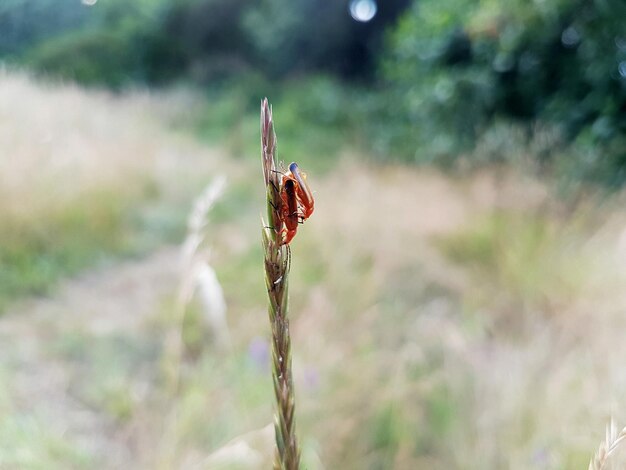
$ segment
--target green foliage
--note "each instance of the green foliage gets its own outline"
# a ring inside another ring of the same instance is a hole
[[[144,0],[129,2],[122,0],[101,1],[92,6],[83,5],[77,0],[12,0],[0,7],[0,26],[6,26],[7,34],[0,38],[0,57],[11,57],[20,62],[24,62],[39,71],[75,80],[81,83],[105,85],[114,88],[135,83],[158,83],[192,75],[197,81],[212,78],[225,69],[231,72],[238,70],[236,64],[249,55],[241,45],[246,39],[236,26],[246,1],[200,0]]]
[[[45,423],[42,419],[29,415],[18,415],[14,416],[4,416],[0,423],[0,468],[20,468],[36,470],[52,469],[59,470],[68,468],[79,469],[91,469],[94,463],[83,450],[73,443],[63,440],[53,430],[52,423]]]
[[[203,448],[215,449],[227,442],[227,436],[235,436],[250,429],[242,428],[242,423],[250,422],[263,423],[265,419],[270,419],[265,406],[271,402],[271,384],[264,371],[251,367],[245,355],[238,355],[225,359],[205,354],[200,359],[196,367],[196,373],[191,376],[180,398],[180,406],[181,414],[178,431],[182,438]],[[224,387],[232,387],[233,393],[223,393]],[[207,420],[198,419],[199,416],[210,416]]]
[[[352,91],[329,78],[317,77],[290,83],[274,103],[280,111],[276,118],[276,125],[280,133],[278,152],[279,159],[285,161],[300,161],[306,168],[322,170],[329,169],[334,165],[337,153],[345,146],[355,141],[355,116],[351,113],[350,97],[355,95]]]
[[[596,262],[585,253],[581,231],[582,218],[563,221],[552,219],[540,211],[527,213],[507,212],[496,212],[467,228],[440,241],[440,246],[450,259],[469,268],[476,278],[490,283],[481,283],[483,292],[489,299],[495,291],[500,296],[505,295],[512,300],[534,308],[542,308],[550,310],[551,306],[572,297],[582,285],[587,284],[594,271]]]
[[[45,43],[30,54],[28,63],[36,69],[87,84],[94,84],[105,83],[113,87],[118,87],[133,80],[132,74],[135,70],[135,60],[133,56],[130,42],[125,38],[107,31],[92,31],[63,36]]]
[[[76,5],[77,0],[9,0],[0,7],[0,24],[7,33],[0,41],[0,57],[15,56],[19,61],[26,57],[36,68],[91,84],[100,76],[100,83],[110,86],[119,86],[119,81],[157,83],[177,78],[190,78],[199,83],[231,78],[244,72],[258,70],[274,78],[283,78],[297,73],[322,72],[360,79],[372,76],[375,66],[374,53],[379,50],[384,30],[406,6],[410,0],[389,0],[380,6],[376,20],[366,24],[355,23],[348,13],[348,0],[321,3],[314,0],[181,0],[101,1],[92,6]]]
[[[159,350],[157,341],[137,342],[135,338],[122,334],[115,334],[99,336],[92,336],[81,330],[76,330],[59,337],[51,348],[51,353],[73,364],[76,368],[79,375],[90,375],[90,380],[77,383],[72,392],[84,403],[95,409],[102,411],[109,417],[121,422],[128,421],[132,416],[138,404],[132,393],[132,384],[141,379],[141,375],[147,365],[154,366],[157,362]]]
[[[616,185],[626,179],[624,133],[626,126],[626,75],[623,70],[626,57],[626,40],[623,35],[623,19],[626,15],[626,5],[619,0],[531,3],[519,0],[496,2],[474,2],[467,0],[420,0],[401,20],[390,36],[390,50],[383,63],[384,77],[392,89],[393,100],[382,111],[391,123],[379,133],[379,147],[387,151],[399,151],[417,161],[436,159],[446,161],[466,152],[497,116],[527,121],[536,119],[558,125],[566,138],[579,140],[584,149],[595,148],[593,163],[577,162],[583,178],[602,179]]]
[[[163,40],[167,42],[175,41],[180,45],[179,49],[185,66],[178,71],[179,77],[188,74],[197,82],[203,83],[231,77],[237,74],[250,69],[251,42],[242,25],[242,13],[252,4],[252,0],[181,0],[171,4],[170,8],[166,11],[155,33],[162,36]]]
[[[0,50],[2,56],[19,54],[32,45],[39,43],[78,27],[89,21],[90,9],[76,0],[3,0],[0,4]]]
[[[130,198],[136,197],[135,201],[149,199],[148,195],[130,196],[95,190],[88,194],[83,194],[80,200],[72,201],[31,218],[22,218],[9,214],[3,214],[4,223],[0,230],[0,311],[10,301],[20,296],[47,293],[49,289],[60,277],[72,274],[112,253],[131,253],[147,249],[163,239],[168,228],[150,227],[151,230],[160,230],[159,234],[151,233],[151,238],[143,236],[143,221],[140,214],[129,207]]]
[[[180,41],[166,37],[158,31],[167,9],[164,0],[146,0],[130,3],[116,0],[95,4],[87,13],[55,34],[51,32],[45,41],[39,40],[28,41],[23,39],[26,50],[21,56],[21,60],[38,71],[67,78],[89,85],[102,84],[115,88],[138,82],[161,82],[179,74],[178,70],[183,64]],[[56,15],[56,10],[49,9],[48,15]]]
[[[352,77],[370,75],[374,68],[373,52],[379,48],[380,38],[385,28],[407,4],[409,0],[389,0],[380,5],[377,20],[365,25],[354,22],[348,12],[348,0],[321,2],[314,0],[183,0],[176,3],[165,18],[163,32],[167,37],[177,38],[184,44],[194,77],[205,80],[223,76],[228,76],[252,69],[259,70],[274,78],[282,78],[298,73],[320,72]]]
[[[346,146],[359,144],[360,130],[365,119],[363,111],[354,111],[353,104],[358,104],[361,89],[343,84],[329,76],[315,76],[304,79],[281,82],[278,86],[257,75],[246,75],[238,81],[211,89],[207,93],[207,99],[194,113],[188,125],[193,132],[210,141],[221,140],[236,157],[246,156],[254,159],[258,150],[258,109],[260,100],[265,94],[272,99],[273,106],[281,111],[276,120],[277,129],[280,133],[278,148],[278,159],[284,162],[298,161],[309,170],[326,171],[332,168],[340,151]]]
[[[0,263],[3,267],[0,271],[0,302],[4,302],[9,298],[29,293],[44,293],[50,284],[63,272],[74,272],[88,260],[97,257],[98,253],[119,245],[122,241],[120,206],[116,204],[115,199],[107,199],[103,197],[90,201],[90,205],[78,204],[49,214],[45,220],[40,220],[40,227],[17,221],[6,223],[0,233]]]
[[[393,459],[404,436],[406,424],[401,413],[396,406],[386,404],[374,417],[367,427],[371,434],[369,443],[376,456],[373,467],[382,469],[390,467]]]
[[[294,70],[328,69],[337,68],[348,53],[346,49],[350,47],[350,37],[353,33],[354,25],[347,12],[347,1],[323,2],[308,0],[287,1],[283,0],[262,0],[244,16],[244,24],[254,42],[259,64],[270,74],[281,75]]]

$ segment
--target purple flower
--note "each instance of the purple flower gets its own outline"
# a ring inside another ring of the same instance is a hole
[[[248,354],[250,359],[256,368],[265,371],[269,370],[269,346],[268,341],[260,337],[254,337],[251,341],[248,348]]]

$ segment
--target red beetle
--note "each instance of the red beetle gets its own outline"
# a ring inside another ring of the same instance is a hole
[[[314,199],[311,191],[306,181],[306,174],[300,170],[297,164],[294,162],[289,165],[289,171],[282,174],[280,194],[281,198],[281,208],[280,212],[281,220],[281,225],[280,234],[281,244],[289,244],[296,234],[298,228],[298,224],[303,222],[310,217],[314,210]]]

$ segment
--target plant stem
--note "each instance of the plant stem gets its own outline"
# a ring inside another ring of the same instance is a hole
[[[276,163],[276,138],[273,125],[272,114],[268,101],[264,98],[261,108],[261,133],[263,172],[267,196],[267,210],[269,227],[263,221],[263,244],[265,255],[265,272],[269,303],[269,315],[272,337],[272,368],[273,382],[276,401],[275,424],[276,448],[274,462],[274,470],[295,470],[299,468],[300,455],[295,428],[295,398],[291,367],[291,345],[288,315],[288,277],[290,265],[290,250],[288,245],[281,244],[280,235],[281,220],[280,215],[281,200],[280,193],[281,183]]]

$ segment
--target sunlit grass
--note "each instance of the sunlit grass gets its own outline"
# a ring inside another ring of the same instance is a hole
[[[274,106],[281,111],[276,117],[276,126],[280,129],[278,158],[286,163],[297,161],[305,164],[308,171],[325,172],[331,170],[340,152],[349,146],[354,146],[358,140],[357,115],[349,112],[352,94],[347,88],[329,78],[319,77],[290,82],[278,89],[272,90],[272,85],[250,87],[248,80],[209,92],[206,100],[194,106],[191,119],[187,120],[187,128],[201,138],[213,142],[220,141],[235,158],[253,159],[258,151],[258,105],[262,94],[268,95]]]
[[[564,217],[545,211],[535,209],[524,211],[499,210],[474,221],[468,227],[441,239],[439,244],[443,251],[452,261],[468,267],[477,284],[482,285],[482,296],[495,298],[504,295],[511,301],[519,303],[533,309],[558,312],[561,307],[588,285],[599,267],[600,260],[585,246],[593,230],[574,216]]]
[[[87,453],[82,451],[72,444],[59,437],[56,433],[46,428],[46,422],[33,416],[13,416],[4,418],[0,424],[0,466],[7,468],[27,468],[36,470],[68,468],[85,469],[91,468],[94,463],[89,457]]]
[[[491,202],[492,189],[475,174],[460,180],[434,172],[399,166],[369,166],[332,148],[342,139],[331,132],[322,144],[313,142],[346,116],[333,100],[322,104],[324,120],[307,137],[294,121],[318,112],[310,103],[297,110],[294,105],[304,92],[298,89],[274,105],[283,160],[300,159],[316,192],[316,213],[294,242],[291,272],[293,355],[304,465],[311,470],[326,468],[578,468],[587,464],[602,434],[608,414],[624,408],[623,357],[623,285],[617,273],[620,260],[617,246],[624,227],[618,204],[565,208],[546,190],[548,204],[536,203],[524,185],[524,205],[505,197]],[[269,377],[268,336],[259,229],[262,189],[258,187],[258,120],[241,117],[238,107],[219,103],[197,133],[207,132],[205,143],[226,136],[232,159],[180,143],[189,137],[189,122],[178,121],[178,100],[162,119],[183,132],[172,138],[169,128],[145,126],[150,120],[136,108],[153,106],[136,97],[113,98],[60,87],[45,90],[23,78],[7,79],[6,87],[17,87],[27,103],[10,125],[19,145],[0,130],[0,140],[20,158],[3,160],[10,171],[1,174],[2,188],[11,195],[0,200],[0,260],[0,300],[49,291],[55,280],[106,260],[110,267],[104,280],[93,273],[78,282],[80,294],[65,291],[30,310],[1,318],[0,333],[4,349],[0,393],[0,463],[28,468],[90,468],[121,460],[137,469],[198,464],[231,441],[272,424],[272,385]],[[181,243],[192,197],[212,176],[211,163],[229,175],[228,190],[214,208],[207,231],[210,260],[225,293],[233,351],[218,351],[203,322],[199,304],[190,303],[183,326],[184,355],[180,393],[172,398],[166,390],[163,339],[172,326],[178,274],[175,255],[144,270],[112,288],[108,284],[129,269],[113,262],[135,252],[147,253],[165,240]],[[75,126],[83,133],[84,142],[71,144],[70,161],[58,171],[46,164],[48,148],[59,159]],[[54,114],[37,125],[46,99],[52,108],[72,108],[75,118],[59,128]],[[29,144],[33,125],[37,135],[49,127],[61,140],[51,144]],[[45,411],[56,405],[75,411],[60,418],[63,433]],[[17,107],[9,94],[0,94],[0,117]],[[61,374],[57,382],[42,390],[42,371]],[[85,433],[104,447],[86,448],[74,438]],[[510,322],[501,325],[491,319],[525,319],[523,332]],[[500,188],[521,184],[515,179],[501,179],[494,173]],[[92,430],[80,428],[85,414],[95,419]],[[113,318],[95,318],[105,302]],[[334,96],[320,85],[316,100]],[[157,281],[165,272],[173,282],[167,287]],[[271,457],[271,444],[254,449]],[[102,451],[111,451],[110,462],[101,463]],[[242,119],[239,129],[227,135],[236,119]],[[111,147],[109,136],[120,136],[119,144]],[[175,406],[179,420],[167,420]],[[154,158],[172,151],[172,159]]]
[[[0,311],[12,300],[26,295],[47,294],[56,281],[115,255],[127,255],[145,252],[169,239],[178,238],[184,226],[184,216],[177,215],[202,182],[201,171],[189,176],[189,157],[177,153],[202,154],[201,150],[171,133],[157,117],[161,112],[157,100],[137,93],[124,98],[105,93],[88,93],[73,85],[42,85],[22,73],[2,71],[0,75],[0,144],[2,148],[0,182]],[[212,164],[209,160],[198,168],[205,168]],[[184,184],[173,175],[185,180]]]
[[[110,253],[129,253],[140,249],[133,244],[133,234],[141,228],[131,219],[137,216],[137,211],[132,210],[132,206],[140,203],[142,199],[111,192],[94,191],[81,195],[81,199],[32,214],[11,216],[5,214],[0,232],[0,306],[4,306],[9,300],[29,294],[45,294],[59,277],[73,274]]]

